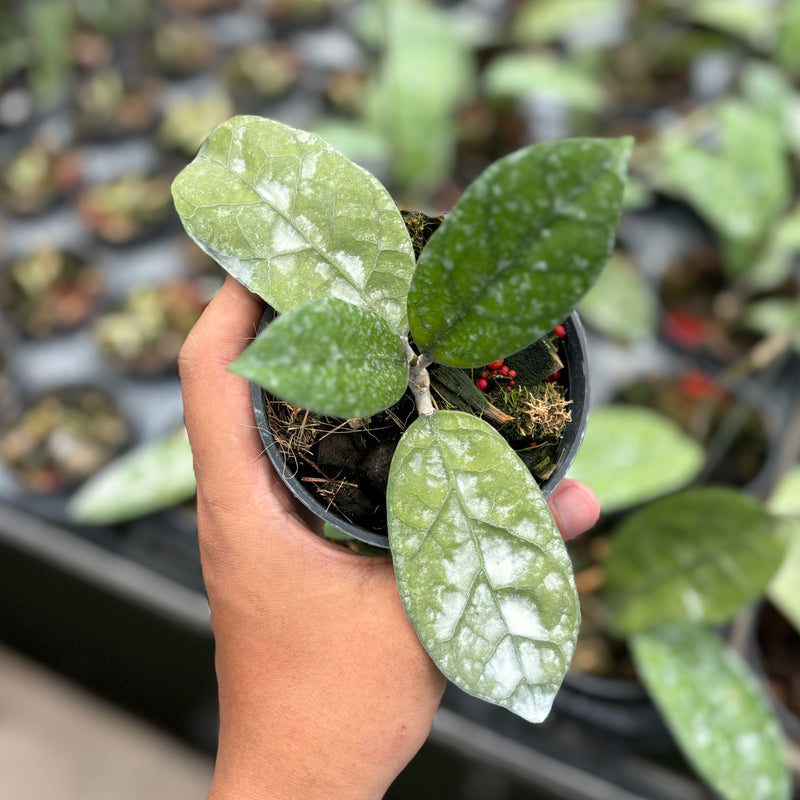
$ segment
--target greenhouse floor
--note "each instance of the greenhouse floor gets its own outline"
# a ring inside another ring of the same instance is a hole
[[[138,800],[142,798],[169,798],[173,800],[197,800],[206,796],[212,772],[212,760],[135,717],[102,700],[12,651],[0,646],[0,798],[23,800]]]

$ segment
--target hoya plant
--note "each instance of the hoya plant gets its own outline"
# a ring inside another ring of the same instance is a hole
[[[606,511],[618,512],[602,547],[586,547],[596,553],[577,574],[584,608],[585,636],[578,644],[576,661],[592,662],[586,658],[600,636],[618,652],[625,643],[635,672],[695,772],[726,800],[789,798],[791,785],[783,736],[761,680],[719,633],[743,610],[767,596],[780,598],[783,608],[792,608],[798,578],[786,549],[791,532],[797,485],[789,480],[768,506],[739,488],[697,484],[708,453],[669,419],[651,408],[613,404],[592,409],[584,445],[569,473],[595,489]],[[581,658],[581,644],[589,646]]]
[[[474,413],[438,407],[431,393],[428,367],[482,368],[519,351],[558,327],[593,283],[611,253],[632,141],[587,139],[553,141],[521,149],[494,163],[469,187],[416,257],[413,239],[395,202],[377,179],[312,134],[260,117],[238,116],[217,127],[172,185],[175,204],[188,234],[228,272],[277,311],[277,316],[229,367],[293,406],[344,420],[361,419],[390,408],[411,390],[417,410],[393,453],[386,492],[388,538],[400,595],[422,642],[441,671],[466,692],[509,708],[532,722],[545,718],[571,659],[579,625],[579,607],[569,557],[536,480],[498,430]]]
[[[612,630],[628,642],[636,671],[679,746],[699,775],[725,800],[778,800],[791,797],[791,781],[781,728],[763,686],[754,672],[710,627],[728,624],[742,608],[764,596],[783,560],[790,528],[786,519],[766,510],[758,501],[737,489],[707,486],[684,490],[647,504],[623,520],[611,536],[611,546],[603,564],[606,575],[605,593]]]

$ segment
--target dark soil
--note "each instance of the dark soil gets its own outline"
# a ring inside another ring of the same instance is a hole
[[[392,409],[378,413],[367,419],[349,422],[311,414],[288,405],[265,394],[270,428],[278,448],[286,462],[286,472],[307,485],[325,506],[336,511],[346,520],[365,529],[381,534],[387,534],[385,495],[391,458],[403,433],[417,415],[413,398],[408,391]]]
[[[336,511],[346,520],[369,531],[385,535],[387,531],[385,496],[392,457],[402,435],[417,416],[413,395],[407,392],[396,405],[367,419],[346,421],[317,415],[291,406],[265,393],[268,420],[275,447],[285,460],[284,475],[294,477],[306,485],[326,509]],[[538,481],[542,482],[552,473],[558,462],[558,444],[565,430],[544,435],[521,437],[514,424],[498,422],[468,407],[471,399],[464,399],[469,394],[501,403],[496,398],[506,391],[507,378],[494,377],[494,392],[483,393],[473,385],[481,370],[464,370],[466,387],[463,395],[433,393],[439,408],[454,408],[484,417],[502,433]],[[556,382],[549,383],[562,399],[569,393],[566,374]],[[505,360],[524,369],[518,355]],[[434,387],[437,383],[435,366],[430,368]]]

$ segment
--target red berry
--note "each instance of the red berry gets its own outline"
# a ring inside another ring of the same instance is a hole
[[[689,349],[698,349],[705,344],[707,337],[707,331],[705,322],[697,316],[678,310],[666,312],[662,321],[662,331],[667,339]]]
[[[679,383],[681,391],[687,399],[700,401],[712,397],[715,393],[715,386],[713,380],[707,375],[701,372],[694,370],[690,370],[681,376]]]
[[[490,363],[487,365],[488,369],[493,370],[498,370],[502,367],[504,359],[500,359]]]
[[[558,325],[553,329],[553,333],[559,338],[563,338],[566,334],[566,328],[562,325]]]
[[[506,375],[506,377],[509,373],[509,368],[504,365],[500,367],[499,371],[502,375]]]
[[[510,380],[508,385],[512,387],[515,385],[515,381],[514,380]]]
[[[485,370],[480,374],[480,378],[487,379],[490,377],[490,373],[488,371]]]
[[[484,378],[480,377],[482,378],[477,379],[476,384],[477,388],[482,391],[485,391],[488,385],[488,381]]]
[[[515,378],[517,374],[515,370],[511,370],[507,373],[509,378]]]

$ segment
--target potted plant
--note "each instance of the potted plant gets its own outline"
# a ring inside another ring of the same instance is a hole
[[[610,546],[602,564],[608,626],[618,638],[626,640],[636,673],[661,714],[681,751],[700,776],[725,800],[791,797],[791,780],[780,726],[758,677],[713,628],[728,624],[743,608],[759,599],[766,591],[784,556],[787,522],[738,489],[706,486],[684,490],[649,503],[624,519],[612,533]]]
[[[123,246],[140,242],[161,231],[170,220],[169,183],[169,173],[163,172],[151,175],[128,172],[108,182],[87,186],[80,194],[77,204],[77,210],[83,222],[99,240],[113,246]]]
[[[638,747],[663,741],[640,701],[649,696],[679,749],[697,772],[725,800],[789,797],[790,781],[783,740],[766,693],[753,672],[720,635],[742,611],[763,598],[783,561],[790,524],[774,507],[763,504],[742,488],[705,485],[683,488],[697,479],[709,457],[673,420],[656,411],[631,405],[614,404],[595,408],[590,415],[585,444],[569,473],[594,488],[606,509],[606,531],[571,545],[584,620],[573,665],[593,674],[587,679],[570,680],[564,710],[601,726],[607,723],[592,710],[612,708],[631,733],[636,725]],[[615,686],[597,676],[610,673],[618,678],[626,675],[625,694],[637,702],[622,708],[622,692],[611,693]],[[692,387],[708,389],[708,383],[692,380]],[[623,488],[606,479],[611,473]]]
[[[229,367],[292,405],[343,420],[361,420],[389,409],[410,390],[418,416],[407,426],[392,456],[386,493],[389,542],[400,594],[421,640],[443,673],[469,693],[506,707],[533,722],[546,717],[572,655],[578,624],[578,604],[568,555],[536,480],[496,429],[473,413],[435,408],[428,367],[477,368],[475,389],[487,388],[479,374],[557,328],[593,282],[612,250],[631,140],[563,140],[531,146],[499,160],[471,185],[415,258],[414,243],[398,208],[380,182],[315,136],[264,118],[243,116],[218,125],[173,184],[174,203],[190,236],[246,287],[260,295],[280,314]]]
[[[48,494],[72,488],[94,473],[115,456],[128,444],[131,436],[131,426],[106,391],[91,386],[69,385],[46,390],[37,395],[0,432],[0,457],[21,484],[33,492]]]
[[[176,368],[178,353],[186,336],[200,315],[207,302],[207,297],[200,281],[181,279],[153,285],[148,284],[135,286],[112,308],[98,318],[93,328],[93,336],[101,352],[120,370],[132,375],[149,376],[163,375]]]
[[[4,265],[0,277],[0,311],[15,329],[33,338],[44,338],[77,328],[95,312],[105,287],[104,274],[99,267],[73,252],[44,247],[14,258]]]

